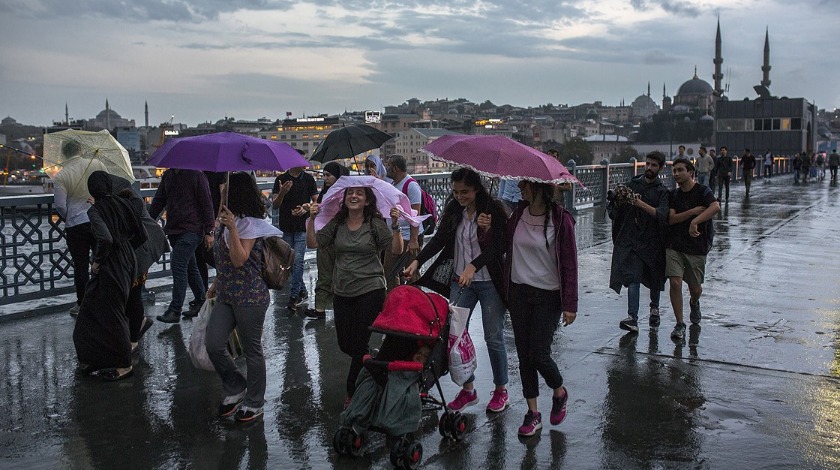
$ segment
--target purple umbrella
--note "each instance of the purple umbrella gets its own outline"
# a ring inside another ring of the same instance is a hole
[[[447,135],[439,138],[421,149],[433,159],[469,168],[483,175],[508,179],[522,179],[538,182],[559,184],[572,182],[581,184],[564,165],[551,156],[533,148],[503,136],[493,135]]]
[[[146,162],[159,167],[219,172],[268,170],[283,171],[293,168],[309,166],[309,162],[292,147],[285,143],[262,139],[231,132],[225,132],[173,139],[164,143]]]

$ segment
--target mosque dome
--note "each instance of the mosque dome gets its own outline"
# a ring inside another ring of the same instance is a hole
[[[703,95],[702,96],[713,94],[713,87],[707,82],[698,78],[696,73],[693,78],[683,83],[678,89],[677,96]]]
[[[659,111],[659,107],[649,95],[644,94],[639,96],[633,101],[631,106],[634,115],[643,118],[647,118],[655,114]]]
[[[12,125],[17,124],[17,121],[13,118],[9,116],[5,117],[7,118],[2,119],[2,121],[0,121],[0,124],[5,125]]]
[[[119,120],[123,118],[120,115],[112,109],[106,108],[96,115],[96,119],[104,122],[108,117],[112,120]]]

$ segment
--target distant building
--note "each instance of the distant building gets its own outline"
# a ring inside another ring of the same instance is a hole
[[[450,167],[446,164],[431,160],[427,155],[419,150],[443,135],[452,135],[457,133],[444,129],[413,128],[408,130],[398,132],[394,140],[395,153],[404,156],[406,160],[408,172],[418,174],[427,173],[444,170]]]
[[[309,158],[317,147],[327,136],[331,131],[340,127],[344,124],[338,117],[314,117],[308,118],[284,119],[280,125],[268,130],[264,130],[257,132],[260,138],[280,141],[285,142],[297,149],[304,150],[306,158]],[[353,155],[349,155],[345,158],[351,158]]]
[[[714,113],[714,105],[716,98],[711,84],[697,77],[696,67],[693,78],[683,83],[679,88],[673,102],[673,110],[678,112],[682,111],[685,112],[698,111],[706,113],[709,112]]]
[[[725,146],[733,153],[740,154],[746,147],[759,154],[768,149],[778,155],[791,155],[797,153],[814,151],[816,139],[816,107],[803,98],[780,98],[733,101],[721,101],[717,102],[716,137],[716,146]]]
[[[106,98],[106,108],[99,113],[98,113],[96,117],[87,121],[86,128],[89,129],[106,129],[110,131],[118,127],[135,127],[135,122],[136,121],[122,118],[118,113],[111,109],[108,101]]]
[[[588,143],[593,154],[593,162],[599,162],[604,159],[611,160],[613,156],[617,156],[621,153],[622,149],[629,146],[628,138],[617,135],[598,134],[589,136],[583,139]]]

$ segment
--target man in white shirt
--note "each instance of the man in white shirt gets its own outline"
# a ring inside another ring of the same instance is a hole
[[[399,284],[399,276],[404,267],[411,263],[416,257],[420,249],[419,228],[411,226],[404,219],[400,219],[399,224],[404,243],[404,252],[402,256],[394,256],[389,250],[385,250],[384,270],[386,277],[388,292]],[[419,185],[407,172],[407,166],[405,157],[398,155],[392,155],[386,163],[387,176],[393,180],[393,185],[407,196],[413,209],[420,211],[422,200],[422,192]],[[400,267],[395,266],[399,261]]]
[[[697,183],[709,187],[710,174],[715,165],[715,161],[711,156],[707,154],[707,150],[703,145],[699,149],[699,157],[697,158],[696,165],[697,174],[696,179]]]

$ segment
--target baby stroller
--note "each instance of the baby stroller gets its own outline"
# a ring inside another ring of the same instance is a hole
[[[338,455],[363,455],[369,431],[384,433],[389,446],[391,463],[398,468],[416,469],[422,459],[422,445],[414,439],[414,432],[419,428],[422,411],[444,410],[437,426],[442,437],[458,440],[464,436],[467,426],[465,417],[459,413],[448,410],[439,379],[448,373],[449,315],[447,299],[435,293],[427,293],[415,286],[403,285],[394,289],[387,297],[381,312],[371,327],[373,331],[385,334],[382,345],[375,357],[368,355],[364,357],[364,367],[356,383],[357,388],[348,407],[341,415],[339,428],[334,434],[333,445]],[[440,396],[439,400],[429,393],[435,385]]]

